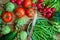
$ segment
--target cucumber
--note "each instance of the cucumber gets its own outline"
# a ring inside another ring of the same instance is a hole
[[[17,32],[10,32],[9,34],[5,35],[0,38],[2,40],[13,40],[16,35]]]

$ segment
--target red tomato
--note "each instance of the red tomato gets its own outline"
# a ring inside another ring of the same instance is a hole
[[[32,17],[34,16],[35,12],[33,8],[30,8],[26,10],[26,15],[31,18]]]
[[[2,16],[2,20],[7,23],[8,21],[9,23],[12,19],[12,13],[10,12],[5,11],[7,12],[3,12]]]
[[[24,0],[23,3],[24,8],[26,8],[31,7],[32,3],[32,0]]]
[[[23,8],[17,7],[19,8],[16,8],[14,12],[17,17],[20,18],[24,16],[25,14],[25,10]]]

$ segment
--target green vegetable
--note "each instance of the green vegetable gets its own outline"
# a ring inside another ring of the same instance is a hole
[[[27,36],[27,32],[23,31],[21,31],[18,35],[18,39],[22,40],[26,40]]]
[[[1,33],[5,35],[6,34],[8,34],[11,30],[9,26],[10,25],[3,25],[1,29]]]
[[[2,13],[2,10],[0,10],[0,17]]]
[[[36,3],[38,1],[36,0],[32,0],[32,3]]]
[[[4,36],[0,38],[0,40],[13,40],[15,37],[17,32],[10,32],[9,34],[5,35]]]
[[[20,28],[25,24],[24,19],[21,18],[20,20],[20,18],[16,20],[15,23],[16,30],[18,30],[18,28]]]
[[[5,7],[6,11],[10,11],[11,12],[15,9],[15,5],[13,3],[9,2],[5,5]]]
[[[47,6],[51,8],[55,8],[56,11],[59,11],[60,7],[60,0],[44,0],[44,2],[42,4],[45,6]]]
[[[54,38],[53,39],[54,33],[56,31],[53,31],[58,29],[54,28],[54,26],[46,20],[44,19],[40,19],[42,18],[38,19],[37,18],[35,26],[32,33],[32,39],[34,40],[53,40]],[[28,27],[28,30],[32,29],[31,28],[31,23]],[[37,39],[35,39],[35,38],[36,38]]]
[[[54,25],[57,30],[54,30],[60,33],[60,12],[55,12],[51,19],[50,20],[53,25]]]

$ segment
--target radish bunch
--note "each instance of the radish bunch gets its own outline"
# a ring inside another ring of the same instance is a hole
[[[22,0],[10,0],[10,2],[15,3],[18,5],[21,5],[22,4]]]
[[[55,8],[50,8],[46,6],[44,6],[43,7],[42,2],[44,2],[44,0],[38,0],[38,4],[37,5],[38,11],[42,13],[42,15],[48,19],[50,19],[52,15],[55,11]]]

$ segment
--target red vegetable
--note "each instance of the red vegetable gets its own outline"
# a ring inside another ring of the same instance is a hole
[[[21,5],[22,3],[22,1],[20,0],[16,0],[16,4],[18,5]]]
[[[43,12],[43,9],[39,8],[41,9],[38,9],[39,12]]]
[[[31,18],[32,17],[33,17],[35,13],[33,8],[30,8],[26,10],[26,15]]]
[[[27,8],[31,7],[32,3],[32,0],[24,0],[23,3],[23,7],[26,8]]]
[[[16,8],[14,12],[17,17],[20,18],[24,16],[25,14],[25,10],[24,9],[19,7],[20,8]]]
[[[47,7],[44,7],[43,12],[47,12]]]
[[[7,12],[3,12],[2,16],[2,20],[5,22],[10,22],[12,19],[12,14],[13,13],[9,12],[5,11]]]
[[[44,0],[38,0],[38,2],[42,3]]]
[[[10,0],[10,2],[15,3],[15,0]]]
[[[51,18],[52,14],[53,13],[47,13],[46,18],[49,19]]]
[[[51,8],[47,8],[47,12],[51,12]]]
[[[30,5],[33,7],[35,7],[35,4]]]
[[[40,3],[38,3],[37,6],[38,10],[40,8],[42,8],[42,4]]]
[[[43,13],[42,16],[46,17],[46,13]]]
[[[51,8],[51,11],[54,12],[55,10],[55,8]]]

